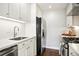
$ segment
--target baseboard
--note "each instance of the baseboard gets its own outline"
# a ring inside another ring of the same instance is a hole
[[[50,47],[46,46],[45,48],[54,49],[59,50],[59,48],[57,47]]]

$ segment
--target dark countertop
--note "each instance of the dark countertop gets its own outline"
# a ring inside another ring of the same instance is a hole
[[[61,36],[64,42],[71,43],[79,43],[79,36],[67,36],[63,35]]]

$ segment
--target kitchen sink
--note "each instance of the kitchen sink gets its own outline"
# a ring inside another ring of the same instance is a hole
[[[9,40],[22,40],[29,37],[15,37],[17,38],[12,38]]]

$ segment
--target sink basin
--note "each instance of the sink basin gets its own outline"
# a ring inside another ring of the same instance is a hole
[[[11,40],[21,40],[26,38],[28,37],[18,37],[14,38],[9,39]]]

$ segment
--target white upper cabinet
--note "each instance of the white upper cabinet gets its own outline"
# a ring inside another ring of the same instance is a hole
[[[73,18],[70,14],[72,10],[73,6],[72,7],[72,3],[70,3],[67,5],[66,12],[66,17],[67,15],[66,20],[66,26],[68,27],[73,25]]]
[[[23,21],[26,21],[27,16],[26,18],[27,15],[26,14],[27,9],[26,8],[26,4],[20,4],[20,14],[19,19]]]
[[[19,4],[17,3],[9,3],[9,17],[15,19],[19,19]]]
[[[20,4],[20,20],[23,21],[28,22],[29,21],[30,11],[30,4],[26,3],[28,4],[25,3],[24,4]]]
[[[26,22],[30,22],[31,10],[31,4],[27,3],[0,3],[0,16],[8,17],[13,19],[22,21]]]
[[[67,16],[66,21],[66,26],[68,27],[73,25],[73,21],[72,16]]]
[[[8,17],[8,3],[0,3],[0,16]]]

